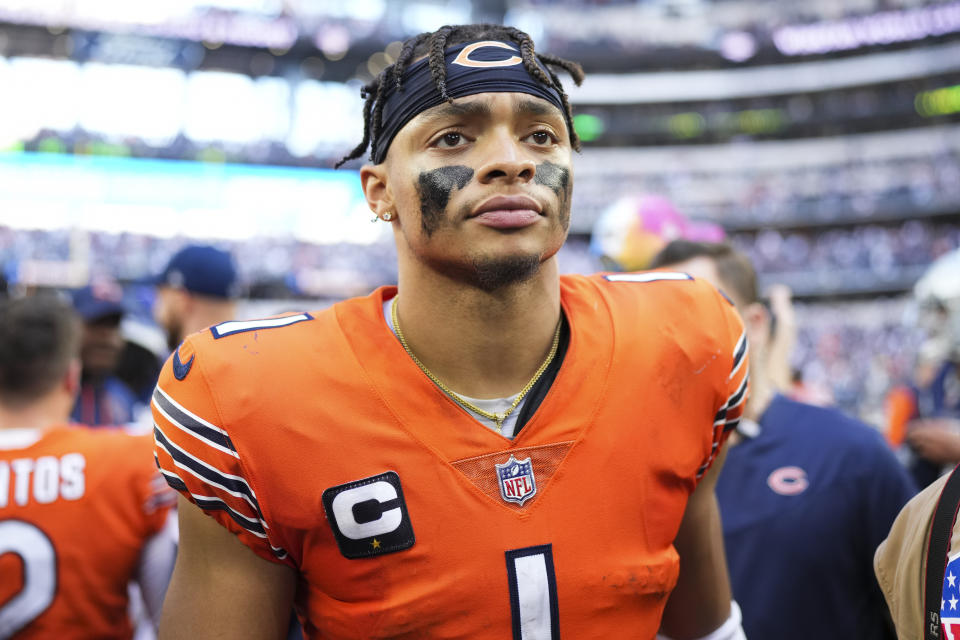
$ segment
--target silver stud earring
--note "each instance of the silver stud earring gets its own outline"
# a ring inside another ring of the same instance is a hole
[[[393,216],[393,212],[387,212],[383,214],[383,220],[388,222],[392,220]]]

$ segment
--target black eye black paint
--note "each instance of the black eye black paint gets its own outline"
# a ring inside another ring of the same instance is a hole
[[[555,192],[559,196],[563,197],[566,193],[569,185],[570,172],[567,168],[550,162],[547,162],[536,166],[536,170],[533,182],[546,186]]]
[[[570,217],[570,210],[569,203],[571,192],[570,172],[567,167],[548,162],[536,166],[534,182],[545,186],[553,190],[560,200],[559,215],[559,222],[565,230],[569,227]]]
[[[418,179],[418,191],[421,202],[421,223],[424,233],[428,236],[432,235],[442,224],[446,207],[454,188],[463,189],[472,178],[475,172],[471,168],[461,165],[452,165],[420,173]]]

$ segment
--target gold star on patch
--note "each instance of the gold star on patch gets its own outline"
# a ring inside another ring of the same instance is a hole
[[[379,549],[381,545],[380,541],[375,538],[374,539],[371,544],[374,549]]]

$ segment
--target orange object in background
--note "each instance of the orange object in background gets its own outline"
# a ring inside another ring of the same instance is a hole
[[[885,431],[885,436],[891,447],[898,448],[905,442],[908,422],[915,417],[917,412],[916,400],[914,394],[909,388],[902,386],[891,390],[886,399],[885,406],[887,419]]]

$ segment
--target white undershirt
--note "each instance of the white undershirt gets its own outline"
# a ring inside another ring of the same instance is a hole
[[[481,409],[490,413],[501,414],[510,407],[519,393],[505,398],[483,399],[477,399],[461,394],[456,394],[469,403],[475,405]],[[525,397],[505,420],[499,433],[510,440],[514,438],[518,417],[526,401]],[[485,426],[496,432],[497,428],[494,421],[458,404],[456,405]],[[391,331],[396,335],[396,331],[392,321],[391,307],[393,299],[383,302],[383,315]]]

